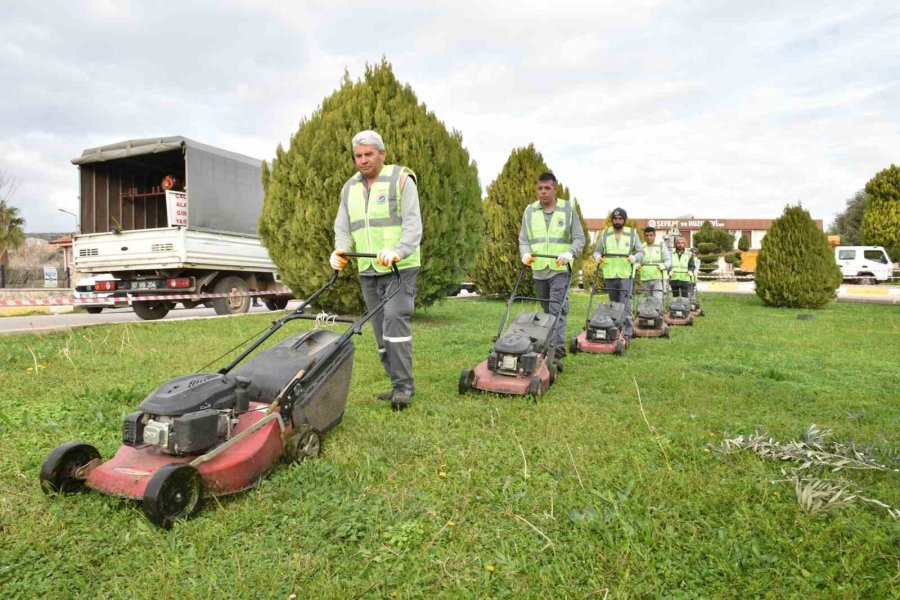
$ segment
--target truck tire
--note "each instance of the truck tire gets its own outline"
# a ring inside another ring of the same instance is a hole
[[[86,312],[90,314],[99,314],[103,311],[103,307],[89,306],[90,307],[86,307]]]
[[[217,315],[228,315],[248,312],[251,304],[250,297],[245,295],[233,297],[216,298],[212,301],[213,307]],[[214,293],[232,293],[245,294],[249,291],[249,287],[244,280],[236,276],[227,276],[217,281],[213,289]]]
[[[141,320],[156,320],[164,318],[171,308],[170,303],[162,301],[139,301],[132,304],[135,313]]]
[[[265,305],[268,309],[272,311],[283,310],[287,307],[288,302],[288,298],[267,298],[265,301]]]

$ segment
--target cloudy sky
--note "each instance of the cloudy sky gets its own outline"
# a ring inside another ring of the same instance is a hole
[[[277,143],[287,143],[301,118],[309,115],[339,84],[345,67],[356,80],[366,65],[387,57],[397,74],[448,126],[460,130],[485,186],[495,178],[512,148],[533,142],[559,177],[575,192],[587,217],[599,217],[620,204],[636,217],[776,217],[786,204],[799,201],[826,224],[876,172],[900,160],[900,6],[897,2],[635,1],[500,2],[489,0],[359,2],[346,0],[129,2],[112,0],[6,3],[0,26],[0,168],[19,182],[12,200],[27,220],[27,231],[72,231],[75,220],[57,209],[77,209],[77,169],[68,162],[85,148],[134,138],[181,135],[263,159],[271,158]]]

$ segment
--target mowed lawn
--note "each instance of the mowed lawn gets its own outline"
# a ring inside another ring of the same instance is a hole
[[[38,488],[39,465],[56,445],[78,439],[93,443],[106,458],[118,448],[122,416],[165,379],[194,370],[267,325],[268,316],[88,328],[61,335],[0,337],[0,593],[3,597],[268,598],[426,598],[437,597],[586,598],[716,597],[897,598],[900,587],[900,524],[881,508],[859,504],[822,514],[804,513],[781,469],[792,465],[766,461],[750,453],[722,454],[715,450],[725,438],[762,430],[781,442],[797,438],[813,422],[894,470],[820,473],[821,477],[846,479],[869,497],[900,508],[900,306],[839,303],[817,312],[766,308],[755,297],[705,296],[707,316],[663,339],[636,340],[624,357],[579,354],[565,359],[565,372],[540,402],[490,395],[459,397],[456,386],[461,369],[485,358],[503,310],[501,301],[455,299],[419,312],[414,323],[417,391],[413,408],[399,415],[373,396],[387,387],[368,327],[358,343],[351,396],[343,423],[327,436],[319,460],[277,470],[253,491],[206,503],[194,518],[166,532],[149,525],[136,503],[90,493],[47,497]],[[584,317],[586,295],[574,296],[568,334],[576,334]]]

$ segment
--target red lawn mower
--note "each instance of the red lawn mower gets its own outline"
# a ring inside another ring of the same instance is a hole
[[[494,344],[487,358],[473,368],[463,369],[459,381],[459,394],[465,394],[471,391],[481,391],[515,395],[529,395],[536,401],[555,381],[557,376],[562,370],[562,364],[555,356],[556,345],[554,339],[554,331],[558,316],[541,312],[525,312],[517,314],[509,323],[512,304],[518,300],[546,301],[540,298],[518,295],[518,290],[527,267],[521,266],[515,285],[507,302],[505,314],[493,339]],[[571,265],[567,264],[568,274],[566,300],[572,277]],[[557,259],[555,255],[533,254],[539,258]]]
[[[573,354],[580,352],[623,355],[629,342],[624,336],[624,330],[627,316],[632,308],[628,304],[609,300],[598,304],[592,313],[594,295],[598,291],[597,280],[602,267],[598,264],[595,271],[590,293],[584,331],[575,337],[571,338],[569,351]],[[634,268],[633,266],[630,281],[632,295],[634,290]],[[605,257],[626,257],[629,255],[609,254]],[[609,293],[609,289],[604,287],[598,289]]]
[[[682,296],[676,296],[671,299],[669,305],[665,318],[666,323],[672,326],[693,326],[693,319],[690,298]]]
[[[113,458],[103,463],[96,448],[84,442],[70,442],[53,450],[43,464],[39,475],[44,492],[72,493],[87,487],[100,493],[143,501],[143,511],[152,523],[164,528],[193,514],[202,498],[232,494],[253,487],[280,462],[297,463],[320,454],[322,436],[341,422],[347,402],[354,357],[353,334],[360,334],[364,324],[400,289],[400,273],[393,265],[394,282],[380,302],[358,318],[328,316],[326,321],[351,324],[343,334],[317,329],[295,335],[243,361],[287,322],[299,319],[318,320],[318,316],[301,312],[336,282],[339,272],[335,270],[329,281],[293,311],[273,324],[248,348],[219,372],[189,374],[166,382],[147,397],[136,412],[124,416],[121,446]],[[347,257],[376,258],[374,254],[347,253]]]
[[[661,337],[666,338],[670,336],[668,324],[665,319],[664,299],[667,294],[665,272],[663,272],[662,284],[663,284],[662,298],[657,297],[653,292],[642,292],[635,297],[635,303],[633,333],[634,337]]]

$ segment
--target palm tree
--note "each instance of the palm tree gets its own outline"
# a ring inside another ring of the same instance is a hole
[[[25,234],[24,230],[25,220],[19,216],[19,209],[7,204],[5,200],[0,200],[0,264],[5,265],[8,259],[8,251],[17,249],[25,243]]]

